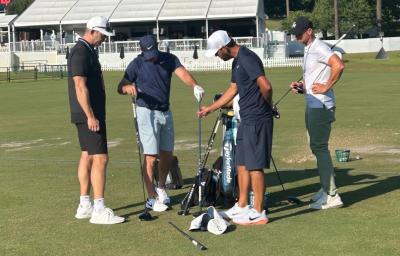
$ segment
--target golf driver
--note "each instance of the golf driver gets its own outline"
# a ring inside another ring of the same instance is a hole
[[[193,244],[194,245],[198,248],[196,249],[202,250],[206,250],[207,248],[207,247],[198,241],[196,240],[185,232],[183,231],[174,224],[171,222],[168,223],[173,227],[182,235],[186,238],[190,240]]]
[[[135,95],[132,99],[133,116],[134,124],[136,132],[136,140],[138,148],[138,155],[139,159],[140,169],[142,184],[143,197],[144,207],[144,212],[140,213],[138,217],[140,221],[149,221],[153,219],[146,206],[146,200],[144,182],[143,167],[142,162],[142,158],[140,142],[140,137],[139,132],[137,119],[136,104],[136,97]]]
[[[282,180],[278,171],[274,160],[272,156],[271,155],[271,160],[274,167],[274,169],[280,182],[282,189],[285,194],[287,194],[287,192],[284,187]],[[296,197],[294,196],[288,196],[287,198],[288,202],[293,204],[297,204],[297,205],[302,203],[302,201]]]
[[[336,42],[335,44],[330,47],[330,49],[334,49],[348,34],[349,33],[355,28],[355,24],[353,24]],[[279,114],[277,106],[289,93],[292,89],[293,88],[289,88],[276,102],[277,103],[273,104],[273,110],[274,110]],[[293,89],[297,89],[298,93],[303,93],[303,88],[299,87]],[[318,78],[326,68],[328,66],[326,65],[320,72],[317,77]],[[296,81],[299,82],[304,78],[302,76],[301,78]]]

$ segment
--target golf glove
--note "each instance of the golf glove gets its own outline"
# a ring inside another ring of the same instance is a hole
[[[194,89],[193,87],[194,91],[194,95],[198,102],[200,102],[204,94],[204,90],[201,86],[197,85],[195,85]]]

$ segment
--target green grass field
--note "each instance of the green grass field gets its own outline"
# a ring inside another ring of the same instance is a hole
[[[196,172],[197,154],[197,119],[195,113],[197,106],[191,91],[174,78],[171,102],[174,114],[176,134],[176,151],[186,184],[184,189],[170,191],[173,203],[171,210],[161,214],[153,213],[158,218],[151,222],[139,222],[137,216],[142,210],[142,195],[130,100],[116,93],[116,85],[123,72],[106,73],[108,130],[110,159],[106,193],[107,204],[118,214],[127,217],[128,221],[122,225],[101,226],[74,219],[79,193],[76,172],[79,150],[75,128],[70,123],[66,80],[25,81],[0,84],[0,255],[266,255],[400,255],[400,118],[399,91],[400,71],[400,52],[391,52],[389,61],[376,61],[373,54],[345,55],[346,69],[341,81],[336,85],[337,113],[330,145],[332,157],[336,148],[350,148],[352,161],[344,163],[335,162],[338,184],[345,208],[324,211],[310,211],[306,202],[319,188],[315,162],[308,147],[303,119],[304,103],[301,96],[289,95],[280,104],[281,119],[275,121],[273,154],[288,193],[283,193],[273,170],[266,170],[267,190],[270,194],[270,221],[269,225],[252,227],[232,226],[228,233],[218,236],[207,233],[190,233],[210,249],[201,253],[167,223],[171,221],[184,230],[188,229],[192,216],[178,216],[179,203]],[[211,102],[214,94],[227,88],[230,72],[193,73],[206,92],[206,103]],[[297,80],[302,71],[298,68],[267,69],[267,75],[273,84],[275,101],[285,92],[290,81]],[[204,146],[216,117],[215,113],[202,122]],[[285,200],[287,195],[296,195],[305,202],[301,206],[287,204]],[[219,133],[209,163],[213,162],[219,153],[221,136]],[[357,155],[362,160],[354,160]]]

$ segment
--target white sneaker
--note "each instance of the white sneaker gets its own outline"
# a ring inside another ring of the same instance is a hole
[[[323,191],[322,187],[317,193],[312,196],[310,200],[311,202],[315,202],[319,200],[322,196],[324,191]]]
[[[80,219],[84,219],[91,218],[93,210],[93,207],[91,203],[89,204],[84,206],[84,205],[79,204],[77,209],[76,211],[75,218]]]
[[[229,210],[225,211],[219,213],[223,218],[228,220],[232,219],[236,217],[239,217],[243,215],[246,215],[249,209],[249,208],[248,204],[246,207],[239,207],[238,203],[234,203],[236,204],[231,208]]]
[[[164,204],[170,204],[170,199],[167,194],[166,190],[162,188],[158,188],[157,186],[156,191],[156,192],[158,196],[159,201],[163,203]]]
[[[239,217],[235,217],[233,218],[233,222],[240,225],[261,225],[266,224],[269,222],[264,209],[262,212],[259,212],[253,208],[252,208],[246,212],[248,213]]]
[[[323,194],[319,200],[309,205],[310,208],[319,210],[322,209],[339,208],[343,206],[343,203],[338,193],[337,192],[335,196],[331,196],[324,192],[323,193]]]
[[[105,208],[99,211],[94,211],[92,212],[92,216],[89,221],[90,223],[95,224],[116,224],[121,223],[125,221],[125,218],[117,216],[114,215],[113,211],[109,208]]]
[[[168,208],[168,206],[161,202],[157,199],[153,197],[147,199],[145,207],[149,209],[151,209],[156,212],[162,212],[167,210]]]

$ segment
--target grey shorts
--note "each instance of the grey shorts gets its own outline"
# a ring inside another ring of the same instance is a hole
[[[151,155],[158,155],[160,150],[165,151],[174,151],[174,136],[173,117],[171,111],[164,112],[156,110],[151,110],[147,108],[137,106],[137,118],[139,130],[140,140],[143,151],[144,154]]]
[[[257,170],[271,167],[270,166],[270,163],[272,147],[273,125],[273,119],[271,118],[262,123],[251,125],[241,123],[238,128],[237,139],[237,145],[235,159],[236,157],[236,165],[240,165],[245,166],[247,171]]]

